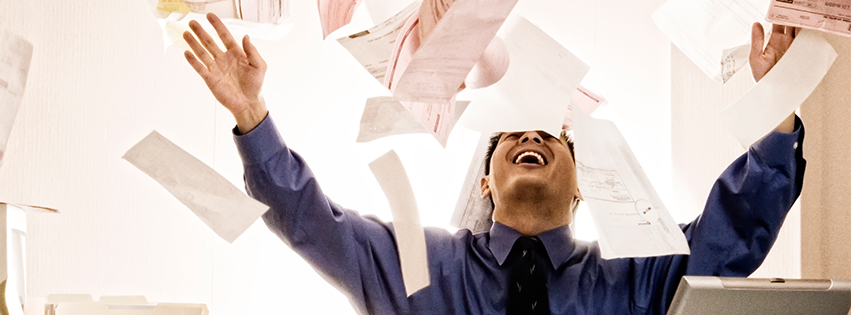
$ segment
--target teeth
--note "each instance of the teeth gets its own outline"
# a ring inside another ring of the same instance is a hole
[[[528,151],[521,153],[515,160],[514,164],[519,164],[523,158],[528,157],[526,156],[531,156],[536,158],[539,165],[545,165],[543,157],[539,154],[534,152]]]

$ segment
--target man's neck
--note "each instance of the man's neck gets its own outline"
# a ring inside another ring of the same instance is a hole
[[[557,208],[545,205],[532,203],[534,204],[496,205],[494,212],[494,220],[515,230],[526,236],[534,236],[553,229],[570,224],[570,218],[569,211],[566,211],[560,207]]]

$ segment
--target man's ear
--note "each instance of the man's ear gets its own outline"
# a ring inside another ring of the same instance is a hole
[[[584,201],[584,198],[582,196],[580,191],[578,187],[577,187],[575,195],[575,198],[580,200],[583,201]]]
[[[489,185],[489,176],[486,175],[481,178],[480,182],[481,192],[481,196],[482,198],[486,198],[491,196],[491,191]]]

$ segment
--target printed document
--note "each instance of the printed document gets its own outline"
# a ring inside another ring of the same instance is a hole
[[[471,70],[478,62],[482,54],[489,45],[518,0],[491,1],[485,0],[458,0],[450,8],[412,57],[408,63],[400,59],[404,54],[393,54],[398,58],[391,58],[389,75],[391,80],[386,82],[396,98],[403,101],[420,102],[435,104],[443,104],[455,97]],[[419,33],[408,36],[408,40],[418,40]]]
[[[620,132],[612,122],[591,117],[578,109],[574,114],[576,146],[576,171],[579,188],[591,213],[598,231],[598,239],[603,259],[627,257],[642,257],[677,254],[689,254],[689,248],[684,235],[664,205]]]
[[[3,163],[3,158],[6,151],[6,147],[17,112],[22,100],[33,50],[32,44],[23,38],[4,30],[0,30],[0,167]]]
[[[154,131],[127,151],[122,158],[126,160],[155,180],[192,211],[219,236],[230,243],[234,241],[244,232],[263,214],[270,208],[248,196],[217,172],[158,133]]]
[[[345,37],[336,40],[351,53],[354,58],[374,77],[382,84],[384,84],[384,79],[395,42],[399,32],[405,24],[408,19],[416,12],[419,6],[419,2],[414,2],[403,9],[385,21],[367,30]]]
[[[767,16],[769,22],[792,26],[807,28],[818,30],[848,37],[851,37],[851,0],[808,0],[804,1],[776,0],[772,0]]]

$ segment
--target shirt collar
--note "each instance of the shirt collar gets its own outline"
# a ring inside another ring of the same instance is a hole
[[[574,244],[569,226],[563,226],[542,233],[537,236],[541,241],[546,249],[552,265],[556,269],[567,261],[574,249]],[[505,262],[515,242],[523,234],[511,228],[498,222],[494,222],[490,230],[489,248],[500,266]]]

